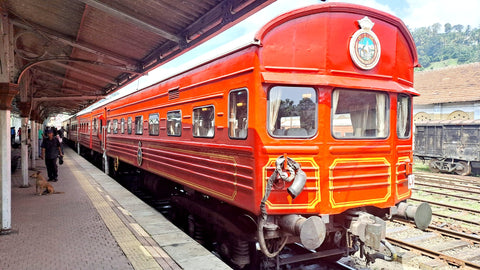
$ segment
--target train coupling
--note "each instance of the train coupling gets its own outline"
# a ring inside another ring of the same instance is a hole
[[[405,202],[401,202],[392,208],[390,212],[394,215],[404,219],[413,220],[417,228],[424,230],[429,226],[432,218],[432,211],[430,206],[428,203],[424,202],[417,206]]]
[[[395,249],[392,245],[385,240],[386,232],[386,222],[380,218],[368,213],[359,211],[352,211],[349,215],[350,222],[349,231],[351,238],[349,246],[353,246],[356,245],[360,252],[360,257],[365,257],[368,263],[373,262],[378,258],[385,260],[395,260],[397,256]]]

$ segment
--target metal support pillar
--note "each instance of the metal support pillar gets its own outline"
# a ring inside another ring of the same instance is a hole
[[[34,171],[36,167],[36,157],[38,157],[38,152],[37,154],[38,148],[38,133],[37,126],[36,122],[32,120],[30,124],[31,128],[31,139],[30,137],[31,143],[31,159],[30,169],[31,167]]]
[[[0,83],[0,162],[0,234],[4,234],[11,231],[11,147],[10,128],[11,124],[10,119],[10,113],[12,100],[17,92],[16,85],[7,83]]]
[[[29,159],[28,154],[28,144],[27,146],[28,138],[28,118],[26,117],[22,117],[21,121],[22,121],[21,143],[21,165],[22,179],[22,183],[20,187],[29,187],[28,162]]]

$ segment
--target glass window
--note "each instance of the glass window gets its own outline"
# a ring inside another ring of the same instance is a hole
[[[125,119],[123,118],[122,117],[120,126],[121,132],[123,135],[125,132]]]
[[[215,122],[214,124],[215,117],[214,106],[204,106],[206,107],[193,108],[193,137],[205,137],[210,138],[214,137],[215,129]]]
[[[159,115],[158,113],[154,113],[149,115],[149,135],[159,135]]]
[[[113,133],[116,134],[118,133],[118,121],[119,120],[115,119],[113,121]]]
[[[98,130],[100,134],[102,133],[103,121],[101,118],[99,121],[99,130]]]
[[[240,90],[235,90],[230,92],[229,97],[229,107],[228,132],[230,138],[243,139],[247,138],[248,128],[248,95],[247,90],[244,89]]]
[[[128,134],[132,134],[132,117],[128,117],[127,122],[127,132]]]
[[[109,119],[107,122],[107,133],[111,133],[111,122]]]
[[[371,91],[351,90],[341,89],[343,90],[334,90],[332,94],[332,133],[335,138],[386,138],[389,132],[388,117],[388,95],[382,92]]]
[[[170,136],[181,136],[182,123],[181,122],[181,112],[182,111],[178,110],[177,111],[173,111],[167,112],[167,135]]]
[[[268,100],[268,130],[271,135],[275,137],[311,137],[317,133],[317,97],[315,89],[308,87],[296,87],[278,86],[272,88],[269,93]]]
[[[410,137],[411,125],[411,99],[409,96],[405,95],[399,95],[397,99],[397,132],[398,138],[408,138]]]
[[[95,117],[93,120],[93,131],[96,132],[97,132],[97,120]]]
[[[135,134],[143,134],[143,116],[136,116],[135,119]]]

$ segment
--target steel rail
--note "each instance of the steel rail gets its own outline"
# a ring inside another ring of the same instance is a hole
[[[445,188],[449,190],[456,191],[464,192],[467,193],[480,194],[480,189],[479,187],[478,191],[469,190],[465,189],[461,189],[452,187],[447,187],[430,184],[428,184],[421,182],[417,182],[416,180],[415,185],[430,187],[439,188]],[[475,187],[471,187],[471,189],[476,189]]]
[[[458,266],[464,266],[469,267],[475,269],[480,269],[480,264],[478,264],[458,258],[453,257],[444,253],[432,250],[410,243],[398,239],[392,238],[387,236],[386,239],[391,243],[398,246],[411,250],[415,250],[426,256],[435,257],[445,261],[450,264]]]
[[[437,232],[441,234],[442,235],[454,238],[458,238],[468,240],[475,244],[480,244],[480,236],[469,234],[449,229],[442,228],[434,225],[429,225],[427,229],[424,231],[429,232]],[[414,222],[409,220],[407,220],[400,218],[396,218],[392,221],[403,225],[410,226],[414,227]]]
[[[467,223],[475,225],[480,225],[480,223],[479,221],[475,221],[463,219],[457,217],[441,214],[435,213],[433,213],[431,214],[439,217],[453,219],[453,220],[465,223]]]
[[[415,176],[419,179],[422,179],[426,181],[433,182],[446,182],[455,184],[456,186],[467,187],[472,187],[480,186],[480,180],[478,181],[463,181],[460,179],[455,179],[457,178],[452,179],[444,178],[438,178],[429,176],[425,176],[417,175]]]
[[[425,173],[416,172],[414,173],[420,177],[434,178],[438,179],[453,180],[451,179],[457,180],[461,182],[468,183],[476,184],[480,184],[480,178],[476,177],[467,176],[453,175],[433,175]],[[466,179],[466,178],[470,178],[471,179]]]
[[[463,199],[477,201],[479,200],[478,197],[476,198],[464,196],[454,194],[450,194],[442,192],[436,191],[432,191],[427,189],[423,189],[416,188],[412,189],[415,190],[429,193],[434,194],[442,195],[450,197],[458,198]],[[449,188],[445,187],[445,190],[450,190]],[[440,188],[444,188],[442,187],[437,187]]]
[[[414,198],[409,198],[409,200],[411,200],[421,202],[426,202],[430,204],[439,206],[447,208],[453,209],[470,212],[473,213],[480,214],[480,210],[473,209],[469,208],[460,207],[458,206],[454,206],[446,204],[440,203],[433,201],[425,200]]]

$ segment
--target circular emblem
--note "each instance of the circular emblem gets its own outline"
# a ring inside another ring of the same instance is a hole
[[[358,21],[359,25],[361,28],[354,33],[350,41],[349,49],[350,51],[350,55],[354,63],[360,68],[365,70],[369,70],[373,68],[377,65],[380,58],[381,50],[380,42],[375,34],[371,29],[374,24],[368,17],[364,17],[363,19]]]
[[[138,166],[141,166],[143,160],[143,156],[141,147],[141,145],[142,147],[141,142],[138,143],[137,156],[137,162]]]

